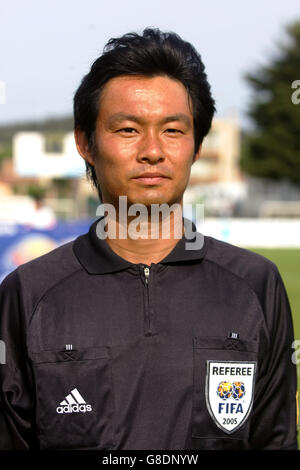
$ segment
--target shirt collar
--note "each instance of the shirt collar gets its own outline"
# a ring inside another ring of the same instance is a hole
[[[99,238],[96,233],[96,227],[100,218],[91,224],[89,231],[75,239],[73,246],[74,253],[82,266],[91,274],[100,274],[116,272],[136,265],[116,254],[110,247],[106,241]],[[197,232],[197,236],[198,240],[204,240],[199,249],[187,249],[187,243],[191,244],[196,239],[187,239],[185,235],[180,239],[173,249],[163,260],[159,261],[160,264],[167,264],[187,262],[195,260],[201,260],[205,254],[207,246],[207,240],[205,236]],[[196,228],[194,223],[189,221],[192,225],[192,229],[195,234]]]

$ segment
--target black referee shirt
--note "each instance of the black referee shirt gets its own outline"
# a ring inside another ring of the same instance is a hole
[[[97,238],[95,220],[87,234],[19,267],[5,278],[0,289],[1,339],[6,345],[6,363],[0,365],[1,382],[0,423],[0,449],[237,449],[297,449],[296,404],[296,367],[291,361],[293,334],[292,319],[284,285],[275,265],[264,257],[206,236],[201,250],[187,250],[184,236],[177,244],[171,253],[158,263],[150,266],[128,262],[114,253],[106,242]]]

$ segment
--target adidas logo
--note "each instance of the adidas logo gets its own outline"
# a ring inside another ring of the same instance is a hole
[[[56,412],[60,414],[67,413],[76,413],[80,412],[83,413],[92,411],[92,407],[91,405],[86,403],[86,402],[78,391],[76,387],[65,398],[56,409]]]

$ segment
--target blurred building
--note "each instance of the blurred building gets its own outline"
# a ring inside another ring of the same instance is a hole
[[[28,184],[44,190],[44,203],[50,207],[60,219],[76,219],[90,216],[89,199],[96,201],[97,196],[86,179],[84,162],[77,152],[73,132],[56,135],[51,133],[47,135],[39,132],[28,132],[18,132],[13,136],[12,149],[13,159],[7,166],[4,179],[12,186],[16,185],[23,194],[30,193]]]
[[[73,132],[67,133],[60,139],[52,140],[52,146],[49,145],[47,150],[47,140],[43,134],[36,132],[20,132],[15,135],[13,141],[13,154],[14,168],[17,175],[23,177],[54,178],[76,178],[84,175],[84,162],[78,155],[75,144]]]
[[[234,207],[238,201],[246,197],[247,187],[242,174],[239,169],[240,147],[240,130],[238,122],[235,118],[214,118],[210,132],[203,141],[200,158],[192,165],[190,181],[184,197],[184,203],[191,203],[204,202],[206,214],[217,215],[232,215]]]
[[[238,123],[235,119],[214,119],[212,123],[212,127],[209,133],[204,140],[202,146],[200,159],[193,164],[191,172],[190,185],[195,185],[201,183],[235,182],[242,180],[239,168],[240,144],[240,131]]]

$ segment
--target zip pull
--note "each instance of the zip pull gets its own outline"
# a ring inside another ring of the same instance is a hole
[[[144,267],[144,272],[146,284],[148,284],[148,280],[150,273],[150,268],[148,267]]]

